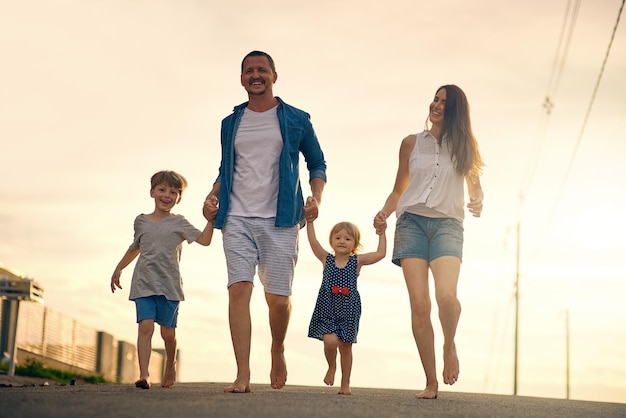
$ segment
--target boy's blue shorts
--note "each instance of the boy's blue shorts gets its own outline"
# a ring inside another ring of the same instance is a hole
[[[138,323],[146,319],[151,319],[160,325],[165,327],[176,328],[177,324],[177,319],[180,302],[166,299],[165,296],[159,295],[153,295],[155,296],[143,297],[135,299],[137,322]]]

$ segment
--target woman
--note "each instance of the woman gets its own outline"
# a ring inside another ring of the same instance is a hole
[[[436,298],[444,339],[443,357],[444,361],[443,382],[452,385],[458,380],[459,364],[454,339],[461,311],[460,303],[457,298],[457,288],[462,256],[464,207],[464,181],[467,185],[469,197],[468,209],[473,216],[480,217],[482,210],[483,194],[479,179],[483,163],[471,127],[467,98],[462,90],[454,85],[446,85],[439,88],[430,107],[425,129],[422,133],[410,135],[403,139],[400,149],[398,169],[394,187],[381,210],[374,219],[374,226],[378,229],[383,227],[388,216],[395,211],[397,218],[392,262],[401,266],[409,295],[412,319],[412,330],[426,376],[426,388],[415,396],[420,399],[436,399],[438,394],[438,382],[436,373],[433,326],[430,318],[431,304],[429,292],[428,269],[432,271]]]

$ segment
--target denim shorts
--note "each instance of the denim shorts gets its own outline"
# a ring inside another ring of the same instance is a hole
[[[287,227],[275,227],[275,218],[268,218],[229,216],[222,230],[224,252],[227,264],[228,278],[228,287],[235,283],[242,282],[253,282],[256,270],[266,293],[284,296],[291,296],[294,272],[298,256],[298,248],[299,226]]]
[[[154,295],[154,296],[135,298],[137,320],[137,324],[143,320],[148,319],[153,320],[160,325],[165,327],[176,328],[177,324],[177,319],[180,302],[168,300],[162,295]]]
[[[464,229],[461,222],[452,218],[431,218],[404,212],[398,219],[396,224],[392,262],[398,266],[402,258],[417,258],[426,260],[430,262],[442,256],[453,256],[462,261],[463,233]]]

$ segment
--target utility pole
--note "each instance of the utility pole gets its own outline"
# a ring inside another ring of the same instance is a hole
[[[566,399],[570,400],[570,324],[569,307],[565,313],[566,337],[566,395]]]
[[[513,395],[518,395],[518,362],[519,322],[519,286],[520,264],[520,224],[518,221],[517,226],[516,260],[515,292],[515,316],[514,339],[514,378]]]

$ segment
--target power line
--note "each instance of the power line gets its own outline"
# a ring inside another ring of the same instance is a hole
[[[550,97],[556,94],[561,78],[573,36],[574,31],[580,6],[580,0],[576,0],[575,4],[571,7],[571,0],[568,3],[559,41],[559,45],[553,66],[550,81],[548,85],[548,92],[544,104],[547,114],[550,114],[554,104]],[[568,23],[569,20],[569,28],[567,35],[567,42],[563,43],[563,39]],[[572,17],[569,19],[570,13]],[[558,58],[560,54],[560,61]]]
[[[575,0],[574,4],[569,0],[566,9],[562,25],[557,48],[554,58],[542,111],[542,121],[540,122],[533,146],[533,150],[528,161],[528,165],[520,191],[520,217],[525,201],[525,197],[532,183],[541,151],[547,128],[548,122],[556,97],[559,85],[568,54],[573,35],[580,6],[580,0]]]
[[[613,31],[589,105],[577,140],[564,177],[560,186],[545,225],[550,225],[553,217],[555,209],[559,202],[568,179],[592,109],[606,65],[619,23],[624,5],[626,0],[623,0],[621,5]],[[517,396],[518,378],[518,343],[519,339],[518,330],[519,288],[519,252],[520,224],[521,220],[518,220],[517,229],[517,268],[515,286],[515,324],[513,394]],[[544,107],[547,113],[546,120],[546,124],[552,108],[553,104],[550,99],[550,92],[553,87],[556,92],[573,33],[574,24],[571,24],[570,30],[562,57],[558,64],[554,63],[553,72],[551,77]],[[523,184],[521,191],[520,214],[519,218],[521,219],[521,213],[524,202],[524,195],[534,173],[534,166],[532,166],[527,183]],[[536,255],[543,242],[547,228],[543,228],[541,236],[537,243],[534,247],[535,251],[529,259],[532,261]],[[577,0],[574,10],[573,17],[574,23],[578,13],[579,1]],[[561,41],[562,41],[566,23],[564,23],[561,35]],[[567,22],[569,14],[569,3],[566,15],[565,22]],[[542,134],[542,138],[545,133],[545,128]],[[557,51],[557,56],[561,46]],[[537,158],[531,158],[532,161]]]
[[[571,157],[563,179],[557,191],[556,197],[551,208],[547,218],[546,225],[550,224],[554,215],[557,206],[561,199],[565,186],[570,174],[589,119],[602,78],[610,53],[611,48],[618,28],[621,16],[626,0],[622,0],[622,1],[608,46],[605,55],[585,116]],[[543,228],[538,244],[534,246],[535,251],[530,258],[530,260],[534,259],[545,237],[547,228]]]
[[[541,150],[552,108],[554,105],[553,101],[555,97],[569,50],[580,5],[580,0],[575,0],[575,4],[572,7],[572,1],[569,0],[561,30],[559,41],[551,73],[545,100],[543,106],[546,111],[537,136],[529,159],[529,163],[525,177],[520,190],[520,201],[517,228],[516,272],[514,286],[515,305],[514,332],[514,357],[513,361],[514,365],[513,376],[513,394],[517,396],[518,384],[518,371],[519,363],[518,359],[519,327],[519,288],[520,266],[520,225],[523,207],[525,202],[525,196],[532,182]],[[569,21],[569,29],[566,42],[563,41],[567,26]]]

